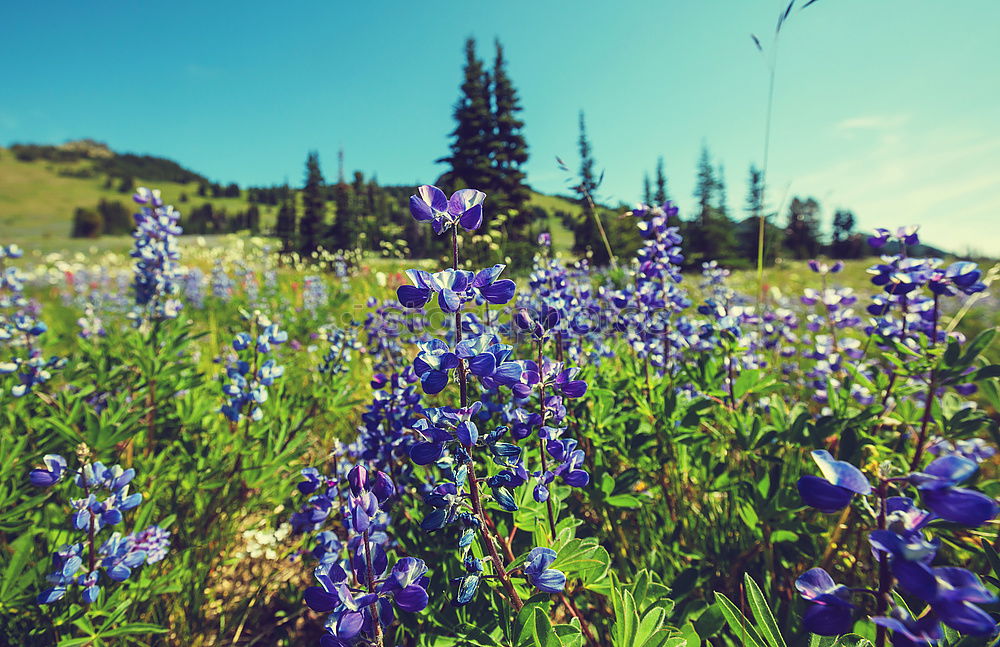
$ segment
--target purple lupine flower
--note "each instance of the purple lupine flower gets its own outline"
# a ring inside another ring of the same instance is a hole
[[[824,478],[808,475],[802,476],[798,482],[798,489],[804,503],[823,512],[830,513],[841,510],[849,505],[855,494],[866,495],[871,492],[870,484],[861,471],[849,463],[835,460],[826,450],[816,450],[811,453],[814,460],[819,466]]]
[[[433,395],[443,390],[448,382],[450,371],[459,367],[459,358],[444,341],[436,339],[417,343],[420,350],[412,365],[425,393]]]
[[[978,465],[973,461],[958,455],[949,455],[935,459],[921,472],[915,472],[909,476],[910,482],[917,486],[926,505],[938,516],[946,520],[972,527],[977,527],[996,517],[1000,511],[1000,507],[994,499],[982,493],[956,486],[972,477],[978,470]]]
[[[29,480],[31,484],[37,487],[49,487],[60,481],[67,468],[67,461],[60,455],[50,454],[43,457],[45,467],[33,469],[29,474]]]
[[[997,453],[996,447],[990,444],[983,438],[962,439],[952,442],[936,435],[928,441],[927,451],[937,456],[956,455],[980,463],[986,461]]]
[[[929,603],[944,624],[964,634],[977,635],[994,635],[997,630],[997,624],[989,614],[976,605],[979,604],[992,604],[998,601],[997,596],[984,587],[978,576],[968,570],[956,567],[938,567],[933,569],[935,584],[934,589],[916,594]]]
[[[147,316],[158,319],[176,318],[181,308],[181,303],[176,297],[181,288],[180,282],[183,278],[178,261],[180,255],[177,245],[177,237],[182,231],[179,222],[180,214],[170,206],[164,206],[159,191],[140,187],[132,199],[143,207],[134,215],[136,227],[133,233],[135,243],[131,256],[136,259],[134,284],[136,306],[146,312],[138,317]]]
[[[872,622],[893,631],[892,642],[893,647],[918,647],[926,645],[934,645],[943,638],[943,634],[938,617],[933,613],[927,613],[915,619],[904,609],[900,607],[894,607],[888,616],[873,617]]]
[[[797,578],[795,585],[801,596],[811,603],[803,618],[803,623],[806,630],[814,634],[832,636],[848,633],[853,626],[852,617],[854,606],[850,601],[850,592],[845,586],[836,584],[830,575],[824,569],[816,567],[807,571]]]
[[[516,287],[514,281],[507,279],[498,280],[499,276],[507,266],[503,264],[497,264],[492,267],[479,271],[471,282],[470,289],[476,298],[477,302],[484,302],[495,305],[502,305],[507,303],[513,298]]]
[[[536,547],[531,550],[524,568],[524,573],[529,583],[536,588],[547,593],[559,593],[563,591],[567,580],[566,575],[559,570],[550,568],[551,564],[556,560],[557,554],[552,548]]]
[[[459,226],[470,232],[478,229],[482,222],[483,215],[482,204],[486,197],[485,193],[474,189],[462,189],[453,193],[449,200],[439,188],[429,185],[422,185],[417,190],[417,194],[410,197],[409,203],[411,214],[417,221],[430,222],[436,234],[444,233],[453,227]]]
[[[132,549],[136,551],[142,551],[146,554],[145,564],[153,564],[165,559],[170,547],[170,537],[171,533],[157,525],[153,525],[131,536]]]

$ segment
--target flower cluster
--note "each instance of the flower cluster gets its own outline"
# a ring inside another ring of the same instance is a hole
[[[320,309],[325,308],[329,302],[329,290],[327,284],[321,276],[313,275],[306,275],[303,280],[304,285],[303,289],[302,302],[302,308],[312,316],[316,316]]]
[[[314,573],[319,584],[305,590],[305,602],[314,611],[330,614],[326,624],[327,633],[321,644],[325,647],[345,647],[363,639],[366,643],[381,637],[382,630],[394,620],[394,605],[405,612],[419,612],[428,605],[426,566],[421,560],[410,557],[400,558],[390,569],[385,547],[387,542],[385,506],[395,496],[395,486],[389,476],[380,471],[371,474],[364,466],[356,465],[347,473],[346,487],[340,488],[341,480],[322,477],[313,469],[303,471],[306,480],[299,484],[299,490],[306,494],[323,491],[312,498],[324,497],[327,509],[343,495],[342,522],[349,535],[348,542],[342,542],[328,531],[319,535],[320,542],[313,554],[321,560]]]
[[[682,238],[677,227],[669,226],[670,217],[677,218],[678,208],[667,202],[662,205],[639,205],[629,213],[638,219],[638,227],[644,239],[643,247],[639,251],[634,269],[635,279],[633,283],[611,295],[612,303],[620,311],[615,327],[624,333],[627,340],[636,353],[646,357],[653,366],[664,369],[674,348],[686,342],[675,338],[677,326],[671,323],[673,318],[691,305],[686,293],[679,285],[681,281],[680,264],[685,260],[681,248]]]
[[[578,398],[586,392],[586,382],[575,378],[578,370],[544,357],[543,345],[555,338],[562,312],[556,291],[548,292],[549,301],[538,313],[521,307],[513,322],[538,348],[537,360],[514,360],[512,345],[501,343],[498,328],[490,317],[489,306],[507,304],[514,298],[515,286],[512,280],[498,278],[506,267],[499,264],[476,273],[459,269],[459,243],[456,225],[472,231],[482,223],[481,191],[458,192],[447,215],[443,193],[432,187],[422,187],[411,200],[411,211],[418,221],[432,220],[436,233],[453,232],[453,267],[436,273],[410,269],[407,273],[411,283],[396,290],[403,307],[425,307],[434,297],[443,313],[456,316],[452,340],[430,339],[419,341],[413,368],[426,394],[440,393],[457,373],[460,405],[425,408],[412,428],[420,440],[407,448],[410,459],[417,465],[435,466],[440,476],[425,489],[424,501],[430,510],[420,524],[428,533],[457,525],[461,530],[457,540],[458,556],[466,573],[455,579],[454,605],[469,604],[482,582],[495,578],[506,590],[506,597],[516,610],[522,603],[510,580],[515,575],[494,548],[497,542],[483,506],[482,483],[491,489],[493,503],[506,512],[518,511],[513,490],[535,480],[535,499],[548,504],[550,527],[555,532],[555,515],[548,487],[558,477],[570,485],[586,485],[590,476],[582,467],[584,457],[574,441],[559,439],[564,430],[555,427],[565,416],[562,397]],[[521,575],[541,591],[558,592],[565,586],[565,575],[550,567],[556,556],[553,550],[539,547],[530,554]],[[528,471],[526,451],[516,443],[535,432],[538,437],[538,470]],[[480,535],[487,548],[493,573],[484,576],[484,564],[472,551]],[[480,478],[476,456],[488,456],[495,473]],[[494,412],[517,424],[518,434],[507,424],[489,424]],[[537,392],[540,413],[530,413],[524,408]],[[460,313],[480,305],[484,310],[485,323],[472,312]],[[476,380],[483,390],[479,399],[469,396]],[[480,432],[480,424],[487,424],[487,431]]]
[[[120,525],[123,521],[123,513],[136,507],[142,502],[142,494],[129,491],[136,471],[118,466],[106,466],[100,462],[86,463],[76,472],[69,470],[67,462],[61,455],[45,455],[43,465],[29,472],[29,480],[35,487],[50,488],[70,477],[83,496],[71,501],[72,514],[71,527],[86,534],[84,539],[76,543],[64,545],[53,553],[53,571],[46,579],[52,585],[38,596],[40,604],[51,604],[65,597],[71,589],[78,588],[83,604],[92,604],[101,592],[101,573],[112,582],[122,582],[130,578],[134,570],[144,564],[152,564],[164,559],[169,549],[169,532],[155,525],[136,533],[125,535],[115,531],[99,545],[97,536],[104,529]]]
[[[52,377],[52,371],[64,367],[67,359],[54,356],[45,359],[37,339],[47,331],[47,325],[39,317],[39,306],[24,296],[25,276],[16,266],[8,265],[6,260],[20,258],[24,252],[16,245],[0,246],[0,345],[10,349],[11,355],[0,358],[0,376],[16,375],[16,383],[10,387],[9,393],[16,398],[22,397],[32,391],[36,386],[46,383]]]
[[[353,331],[347,330],[331,325],[322,325],[317,332],[315,337],[326,345],[321,364],[316,368],[321,375],[334,376],[348,372],[355,353],[361,349],[361,345]]]
[[[271,351],[273,346],[287,341],[287,333],[279,329],[277,324],[259,312],[255,312],[250,318],[252,331],[237,334],[232,343],[232,347],[238,358],[230,364],[226,373],[228,381],[223,384],[222,390],[228,401],[219,411],[234,424],[246,418],[255,421],[260,421],[264,415],[260,405],[268,399],[268,388],[284,374],[284,368],[276,363],[273,358],[264,359]]]
[[[183,276],[178,261],[180,257],[176,237],[182,232],[179,223],[180,213],[162,202],[159,190],[151,190],[142,186],[132,198],[143,207],[134,215],[136,226],[133,235],[135,242],[131,256],[136,259],[134,280],[135,302],[140,311],[135,313],[136,319],[175,319],[181,308],[181,302],[175,296],[180,293]]]

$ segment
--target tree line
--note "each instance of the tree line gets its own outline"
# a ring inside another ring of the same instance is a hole
[[[723,165],[714,163],[708,147],[703,145],[695,170],[696,180],[694,195],[696,205],[692,213],[678,215],[673,223],[683,234],[686,264],[693,267],[711,259],[732,267],[749,267],[756,262],[761,223],[764,228],[764,262],[772,265],[778,257],[804,259],[824,254],[845,259],[862,257],[870,253],[864,234],[856,230],[856,217],[850,210],[838,209],[833,215],[829,239],[825,236],[820,218],[821,206],[817,198],[795,196],[788,204],[783,219],[773,207],[762,203],[765,195],[762,170],[752,164],[748,170],[746,193],[741,210],[732,211],[729,202]],[[589,205],[599,186],[592,146],[587,136],[584,115],[580,112],[578,184],[573,188],[584,211],[584,217],[568,223],[575,236],[574,252],[591,254],[598,263],[607,263],[608,257]],[[608,210],[597,209],[615,254],[629,255],[640,245],[637,237],[621,224],[623,219]],[[653,176],[645,172],[642,182],[642,201],[647,204],[662,204],[671,199],[662,156],[657,159]],[[619,213],[629,206],[619,205]]]
[[[185,233],[198,235],[236,233],[245,231],[254,234],[264,233],[262,229],[260,208],[255,204],[251,204],[245,209],[235,210],[231,212],[224,208],[218,208],[207,202],[200,205],[182,209],[180,223]],[[76,207],[73,213],[71,228],[71,238],[94,238],[104,235],[126,235],[132,232],[135,226],[133,215],[136,206],[130,202],[126,204],[118,200],[101,199],[95,207]],[[186,200],[182,193],[182,202]]]

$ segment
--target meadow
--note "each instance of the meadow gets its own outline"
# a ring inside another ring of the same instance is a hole
[[[671,204],[643,206],[623,215],[643,234],[642,248],[612,269],[596,267],[544,232],[531,266],[515,266],[474,248],[493,220],[484,194],[467,189],[448,197],[425,185],[409,201],[413,218],[450,242],[446,257],[412,260],[358,252],[280,254],[276,239],[245,236],[183,236],[177,213],[157,191],[138,190],[135,236],[67,241],[41,239],[44,227],[0,249],[0,643],[21,646],[167,645],[620,647],[993,644],[1000,618],[997,447],[1000,442],[1000,352],[993,339],[1000,317],[992,287],[1000,267],[906,255],[920,236],[912,227],[877,231],[869,243],[899,252],[866,260],[783,261],[758,273],[728,270],[713,262],[683,273],[684,245]]]

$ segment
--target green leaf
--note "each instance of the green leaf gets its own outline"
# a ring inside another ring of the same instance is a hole
[[[33,533],[27,532],[16,539],[12,545],[14,552],[4,571],[2,581],[0,581],[0,601],[9,604],[13,602],[28,585],[32,583],[32,578],[24,576],[24,571],[33,551],[35,538]]]
[[[815,634],[810,634],[809,647],[833,647],[838,643],[838,638],[834,636],[822,636]]]
[[[1000,579],[1000,556],[987,540],[983,539],[981,543],[984,552],[995,575]]]
[[[786,643],[782,637],[773,614],[757,584],[749,574],[745,574],[744,579],[748,600],[757,622],[757,627],[771,647],[786,647]]]
[[[653,607],[643,616],[641,621],[638,626],[635,637],[635,644],[640,645],[646,645],[655,635],[663,630],[666,617],[666,613],[665,609],[657,607]]]
[[[715,594],[716,605],[722,613],[729,627],[745,647],[765,647],[765,643],[754,626],[724,594],[717,592]]]
[[[551,622],[546,614],[540,608],[536,607],[533,610],[532,622],[534,643],[535,647],[558,647],[562,644],[552,628]]]

